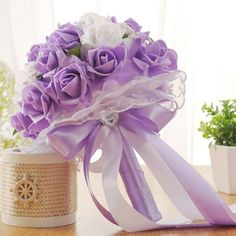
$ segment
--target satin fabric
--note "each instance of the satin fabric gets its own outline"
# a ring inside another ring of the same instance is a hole
[[[84,152],[83,165],[85,179],[93,200],[100,212],[111,222],[120,226],[128,232],[167,227],[179,227],[221,225],[235,225],[235,217],[231,211],[207,182],[181,157],[159,137],[159,132],[175,115],[177,110],[183,105],[185,89],[184,82],[187,76],[181,71],[173,71],[150,78],[139,77],[121,86],[111,86],[109,90],[102,91],[93,98],[93,103],[90,107],[77,111],[69,117],[56,120],[49,128],[47,132],[48,142],[54,149],[69,159],[74,158],[80,151]],[[140,168],[133,162],[128,162],[136,158],[133,148],[139,153],[172,202],[181,213],[177,219],[163,219],[162,215],[155,203]],[[109,210],[102,206],[94,194],[90,184],[89,175],[89,170],[102,174],[104,192]],[[120,171],[133,208],[126,202],[119,191],[117,180]],[[103,156],[95,163],[91,164],[91,157],[100,147]],[[194,224],[194,220],[205,220],[206,223]]]
[[[233,213],[227,205],[218,195],[215,191],[185,160],[162,140],[157,132],[175,115],[164,107],[156,105],[143,110],[135,109],[131,109],[118,115],[119,119],[116,125],[112,127],[104,126],[100,121],[88,121],[83,124],[74,125],[64,124],[60,125],[49,131],[48,138],[50,145],[68,159],[72,158],[84,148],[84,153],[83,166],[85,179],[93,200],[100,212],[111,222],[120,226],[125,230],[130,232],[168,227],[186,227],[199,226],[222,225],[236,225],[236,218]],[[175,219],[162,219],[161,212],[158,221],[152,221],[130,206],[123,197],[119,190],[117,181],[123,152],[134,149],[139,153],[172,202],[180,212],[180,216]],[[99,168],[93,167],[94,170],[102,173],[103,186],[105,196],[109,210],[102,206],[96,197],[91,187],[89,176],[90,163],[92,155],[98,148],[102,148],[102,156],[99,162]],[[205,220],[205,223],[195,224],[193,220]],[[70,135],[64,134],[70,130]]]

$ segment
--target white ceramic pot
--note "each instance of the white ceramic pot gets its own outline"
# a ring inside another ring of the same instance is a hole
[[[61,155],[54,153],[48,153],[30,154],[15,150],[4,150],[0,159],[0,203],[1,221],[6,224],[10,225],[28,227],[52,227],[66,225],[74,223],[76,219],[77,200],[76,165],[75,161],[66,161]]]
[[[232,147],[226,146],[216,145],[212,144],[210,147],[210,152],[212,168],[215,184],[217,191],[218,191],[229,194],[236,194],[236,147]]]

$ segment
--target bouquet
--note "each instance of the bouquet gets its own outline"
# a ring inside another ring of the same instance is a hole
[[[189,226],[195,226],[194,220],[205,219],[206,222],[196,225],[207,226],[214,224],[235,224],[236,221],[233,214],[210,186],[172,149],[161,139],[158,133],[174,116],[177,110],[182,107],[184,100],[185,86],[185,73],[177,69],[177,53],[172,49],[168,48],[163,40],[154,41],[147,32],[141,31],[141,26],[131,18],[121,23],[114,17],[105,17],[92,13],[88,13],[81,17],[78,23],[62,25],[46,39],[46,43],[33,45],[28,55],[28,80],[22,92],[22,99],[20,103],[21,111],[12,116],[12,124],[16,131],[21,131],[25,137],[29,137],[35,139],[28,151],[39,151],[43,152],[51,148],[60,153],[68,160],[75,158],[79,153],[83,153],[83,167],[85,179],[93,200],[99,210],[109,221],[120,226],[128,231],[133,231],[167,227],[175,227],[183,223]],[[170,199],[181,213],[181,217],[175,220],[164,221],[160,212],[157,207],[142,171],[137,160],[134,149],[139,153]],[[102,206],[91,188],[89,177],[89,171],[102,173],[104,192],[109,210]],[[125,185],[132,207],[125,201],[118,189],[117,180],[119,172]],[[98,149],[102,149],[102,156],[98,161],[92,164],[90,162],[93,155]]]

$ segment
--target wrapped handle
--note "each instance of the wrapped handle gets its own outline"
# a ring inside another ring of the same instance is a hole
[[[120,167],[120,174],[124,183],[127,193],[133,206],[137,211],[151,220],[154,221],[160,220],[162,217],[158,209],[154,200],[151,192],[139,163],[134,152],[132,148],[126,144],[123,151]]]

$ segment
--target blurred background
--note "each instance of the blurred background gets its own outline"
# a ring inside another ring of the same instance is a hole
[[[162,133],[162,137],[188,161],[193,164],[198,165],[209,164],[208,141],[203,139],[197,130],[200,122],[204,117],[201,111],[201,107],[204,102],[215,102],[222,99],[235,98],[236,82],[236,31],[235,27],[236,17],[236,0],[148,0],[143,1],[121,0],[117,1],[109,0],[88,0],[84,1],[72,0],[0,0],[0,27],[1,31],[0,44],[0,61],[6,63],[16,77],[16,84],[21,84],[18,76],[23,68],[26,61],[26,55],[33,43],[45,42],[45,36],[50,34],[57,27],[57,23],[77,22],[81,15],[87,12],[95,12],[103,15],[116,16],[119,22],[131,17],[138,21],[144,31],[151,31],[151,38],[165,40],[168,46],[176,50],[179,56],[178,67],[187,73],[186,89],[187,89],[185,106],[169,124]]]

